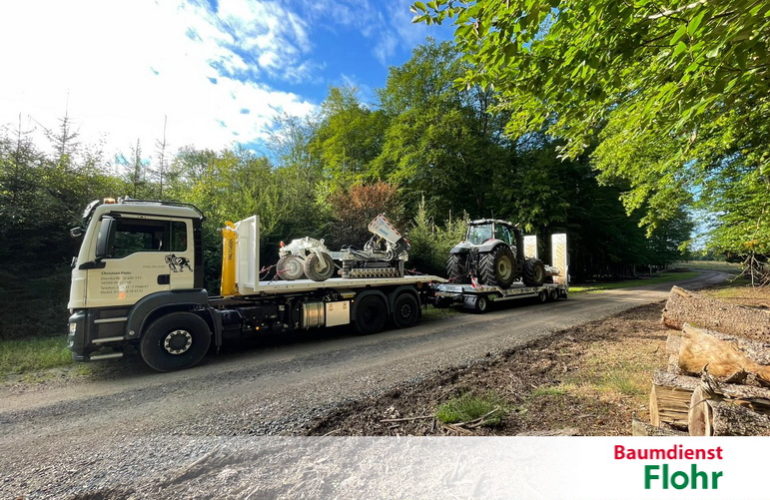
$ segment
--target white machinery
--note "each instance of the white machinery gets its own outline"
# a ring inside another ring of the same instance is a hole
[[[404,264],[408,259],[409,244],[384,215],[380,214],[369,223],[368,230],[374,235],[365,243],[363,251],[347,247],[337,251],[331,251],[325,246],[324,241],[308,237],[293,240],[287,245],[281,247],[279,251],[279,260],[276,266],[277,275],[284,280],[296,280],[306,277],[314,281],[324,281],[334,276],[335,260],[341,263],[339,275],[343,278],[359,278],[400,277],[404,276]]]

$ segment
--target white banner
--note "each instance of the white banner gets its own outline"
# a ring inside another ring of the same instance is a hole
[[[242,498],[326,498],[449,499],[453,498],[506,499],[655,499],[764,499],[768,497],[764,474],[767,467],[764,457],[770,443],[769,438],[687,438],[579,437],[445,437],[413,437],[391,438],[357,437],[322,437],[186,438],[178,437],[180,448],[191,447],[202,452],[165,471],[161,477],[145,478],[133,486],[139,491],[161,491],[177,497],[205,497],[212,494]]]

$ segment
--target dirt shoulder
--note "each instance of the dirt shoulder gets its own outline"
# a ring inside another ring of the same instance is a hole
[[[541,435],[558,434],[581,435],[629,435],[632,416],[648,420],[648,397],[652,374],[655,369],[665,364],[665,343],[668,331],[659,323],[663,301],[635,308],[606,319],[559,331],[550,336],[496,356],[490,356],[462,368],[441,371],[426,380],[401,386],[381,396],[348,404],[312,426],[307,433],[313,435],[441,435],[464,434],[444,425],[433,416],[442,404],[467,394],[496,401],[508,411],[498,425],[473,427],[470,432],[476,435]],[[733,302],[762,307],[770,306],[770,291],[723,285],[706,293]]]

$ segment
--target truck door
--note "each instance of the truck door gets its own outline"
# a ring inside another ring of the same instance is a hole
[[[175,289],[194,288],[192,221],[183,219],[152,218],[130,214],[109,214],[101,220],[100,234],[106,230],[103,256],[99,261],[100,265],[88,270],[86,303],[91,307],[131,305],[141,298],[152,293]]]

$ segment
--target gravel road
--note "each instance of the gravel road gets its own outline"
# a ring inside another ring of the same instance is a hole
[[[308,424],[340,404],[391,389],[403,382],[419,379],[437,369],[461,366],[487,355],[503,351],[558,330],[616,314],[626,309],[665,299],[670,284],[576,295],[567,300],[543,305],[519,305],[481,315],[459,314],[426,321],[416,327],[368,336],[356,336],[346,329],[311,332],[284,338],[269,337],[207,359],[203,365],[179,373],[155,374],[136,361],[117,360],[126,366],[98,380],[62,386],[0,387],[0,498],[57,498],[93,494],[87,498],[157,497],[158,478],[172,475],[207,457],[215,443],[233,443],[233,439],[255,436],[300,436]],[[686,288],[698,288],[723,281],[729,275],[706,271],[697,278],[678,283]],[[216,489],[214,478],[209,486]]]

